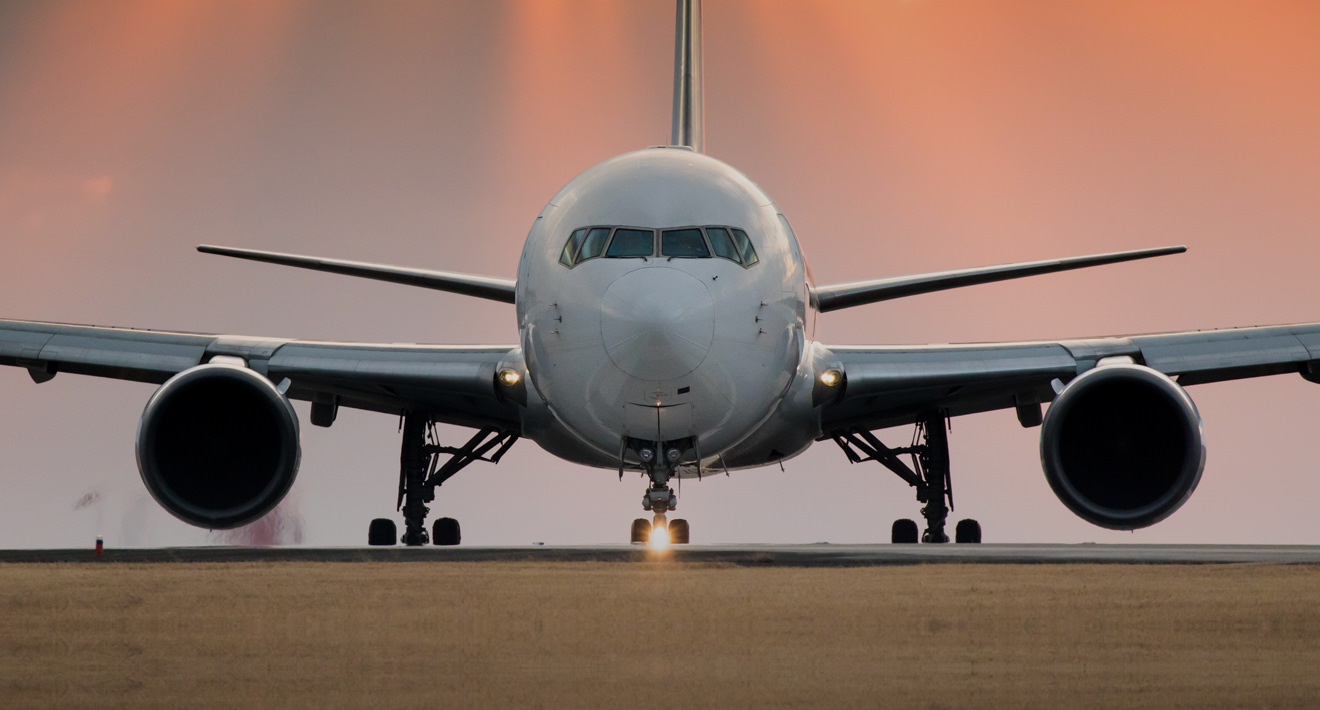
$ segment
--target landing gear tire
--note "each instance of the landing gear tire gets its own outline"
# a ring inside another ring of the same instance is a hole
[[[633,521],[631,526],[630,543],[635,544],[640,543],[644,544],[649,542],[650,534],[652,526],[650,522],[642,518],[638,518]]]
[[[394,546],[398,541],[398,536],[396,524],[392,519],[373,519],[369,525],[368,544],[371,546]]]
[[[910,519],[899,519],[894,521],[891,531],[891,542],[895,544],[914,544],[918,542],[919,536],[919,531],[916,522]]]
[[[979,522],[973,519],[963,519],[957,523],[955,531],[955,541],[958,543],[980,543],[982,538],[981,529]]]
[[[453,518],[446,517],[437,519],[433,522],[432,537],[432,541],[434,545],[441,546],[455,546],[460,544],[461,538],[461,530],[459,522]]]
[[[671,544],[689,544],[689,523],[684,519],[675,519],[670,522],[668,527]]]
[[[892,450],[868,431],[836,433],[832,436],[853,462],[870,461],[879,462],[915,489],[917,501],[922,504],[921,512],[926,524],[919,539],[927,543],[947,543],[950,539],[945,530],[948,514],[953,507],[948,440],[948,414],[944,410],[924,413],[917,420],[912,446]],[[893,543],[916,543],[919,538],[914,533],[915,525],[911,520],[901,520],[894,523],[892,538]],[[910,467],[900,460],[899,455],[910,455],[913,459]]]

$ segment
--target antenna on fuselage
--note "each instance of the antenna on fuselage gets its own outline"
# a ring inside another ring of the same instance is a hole
[[[697,152],[704,152],[704,123],[702,77],[701,0],[677,0],[677,12],[675,42],[675,61],[671,145],[688,147]]]

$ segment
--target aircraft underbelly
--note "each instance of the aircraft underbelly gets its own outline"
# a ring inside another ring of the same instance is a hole
[[[670,441],[697,434],[692,403],[676,404],[664,406],[629,403],[622,408],[622,433],[627,436],[640,439],[649,439],[659,441]]]

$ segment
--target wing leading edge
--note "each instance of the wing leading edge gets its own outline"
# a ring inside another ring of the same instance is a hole
[[[508,303],[515,303],[515,280],[493,277],[391,266],[369,263],[206,245],[197,246],[199,252],[312,270],[422,287]]]
[[[62,372],[160,384],[182,371],[222,356],[242,358],[251,368],[278,383],[289,379],[289,398],[389,413],[413,410],[430,412],[438,422],[474,427],[493,426],[506,431],[521,431],[518,406],[497,394],[494,379],[498,366],[519,359],[514,346],[458,346],[327,342],[184,333],[10,320],[0,320],[0,364],[27,368],[36,382],[44,382]]]
[[[1026,277],[1181,253],[1187,251],[1184,245],[1077,257],[973,268],[827,285],[814,288],[811,294],[820,312],[824,312],[927,293]]]
[[[1054,399],[1053,380],[1066,383],[1104,358],[1125,357],[1177,379],[1182,386],[1278,374],[1298,373],[1310,380],[1320,375],[1320,323],[1030,343],[948,345],[917,347],[829,347],[847,379],[843,393],[821,411],[824,434],[853,430],[870,430],[912,423],[925,413],[942,410],[954,416],[994,410],[1036,406]]]

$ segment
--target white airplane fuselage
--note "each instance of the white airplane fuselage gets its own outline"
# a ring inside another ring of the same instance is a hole
[[[819,435],[819,421],[812,404],[813,317],[806,266],[789,224],[766,194],[737,170],[711,157],[687,149],[670,147],[626,153],[594,166],[570,181],[543,209],[529,232],[518,270],[516,304],[522,349],[529,385],[523,435],[559,457],[587,465],[615,468],[623,437],[661,442],[695,437],[704,471],[762,465],[800,453]],[[748,266],[723,258],[643,257],[593,258],[568,266],[560,258],[573,231],[592,226],[633,227],[658,230],[718,225],[743,230],[753,242],[758,261]],[[695,456],[688,454],[681,476],[696,476]]]

